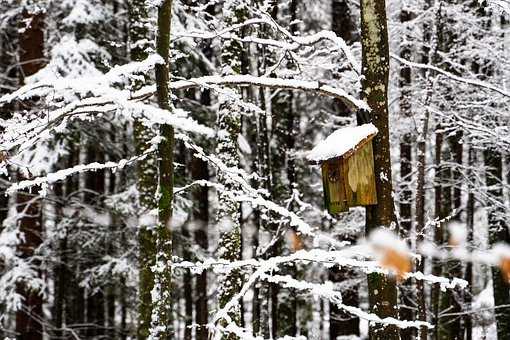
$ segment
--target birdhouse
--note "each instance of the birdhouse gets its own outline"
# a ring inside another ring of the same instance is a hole
[[[317,145],[308,153],[307,158],[311,164],[321,164],[325,204],[330,214],[335,214],[348,211],[349,207],[373,205],[377,204],[377,197],[375,181],[372,140],[379,130],[372,124],[366,124],[358,126],[344,128],[337,130]]]

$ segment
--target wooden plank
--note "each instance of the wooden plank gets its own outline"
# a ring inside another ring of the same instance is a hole
[[[353,207],[357,205],[356,202],[356,194],[351,188],[349,184],[348,178],[350,166],[349,161],[350,158],[344,158],[343,160],[342,158],[343,170],[343,179],[344,179],[343,183],[344,189],[346,196],[346,203],[349,207]]]
[[[354,154],[346,160],[347,168],[345,179],[346,185],[346,195],[349,199],[348,202],[349,206],[364,206],[377,204],[377,197],[375,183],[372,143],[367,143]]]
[[[330,214],[336,214],[340,212],[348,211],[348,205],[346,204],[345,193],[345,189],[343,183],[342,169],[340,160],[332,160],[334,161],[329,161],[323,164],[322,169],[324,193],[326,206]]]

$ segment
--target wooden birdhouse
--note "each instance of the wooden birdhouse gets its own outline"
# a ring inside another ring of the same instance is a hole
[[[372,140],[379,130],[372,124],[366,124],[358,126],[343,128],[335,131],[311,150],[307,156],[311,164],[321,164],[325,203],[330,215],[348,211],[349,207],[373,205],[377,204],[377,197],[375,181]]]

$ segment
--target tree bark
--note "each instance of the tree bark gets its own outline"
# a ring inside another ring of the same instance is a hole
[[[376,228],[383,227],[394,230],[398,228],[394,210],[394,202],[393,198],[388,117],[388,102],[389,52],[385,0],[361,0],[362,62],[362,97],[367,103],[371,109],[370,116],[373,124],[378,128],[379,132],[373,140],[374,164],[375,176],[378,204],[366,207],[366,232],[369,233]],[[384,275],[372,273],[368,275],[369,298],[370,310],[382,318],[387,317],[398,318],[397,301],[397,292],[395,279]],[[369,330],[370,339],[399,340],[399,333],[397,328],[393,326],[371,326]]]
[[[469,182],[468,192],[468,196],[466,210],[467,245],[468,247],[468,251],[474,250],[473,238],[474,232],[475,197],[475,187]],[[473,264],[469,261],[466,265],[466,267],[464,279],[469,283],[465,297],[465,304],[468,311],[472,310],[473,288]],[[465,318],[466,340],[473,340],[473,323],[471,314],[467,314]],[[476,160],[476,153],[472,145],[469,145],[468,158],[468,167],[473,170]],[[471,175],[474,171],[470,170]]]
[[[349,6],[349,2],[345,0],[331,0],[331,11],[332,15],[331,28],[334,33],[348,43],[353,42],[355,35],[355,23]],[[331,340],[335,340],[340,336],[354,335],[359,336],[360,332],[359,327],[360,319],[348,313],[337,307],[335,303],[330,303],[329,310],[329,334]],[[356,272],[345,267],[341,268],[337,266],[329,270],[328,276],[331,281],[345,284],[349,281],[356,282]],[[359,307],[358,284],[349,284],[346,290],[342,292],[342,300],[345,305]],[[341,117],[346,117],[352,115],[351,111],[342,101],[335,99],[333,103],[335,114]],[[355,236],[338,230],[340,241],[348,241],[355,242]]]
[[[413,136],[410,126],[405,126],[406,130],[401,138],[400,145],[400,180],[403,187],[401,192],[399,205],[400,221],[400,237],[407,240],[408,245],[411,245],[410,239],[412,228],[412,190],[409,184],[412,180],[412,148]],[[410,91],[411,81],[411,68],[407,66],[401,66],[399,77],[400,99],[400,114],[406,121],[407,125],[413,114],[411,110],[411,95]],[[403,320],[414,320],[414,314],[413,309],[414,303],[414,296],[413,281],[409,279],[404,282],[399,289],[401,297],[400,301],[402,305],[399,312],[400,316]],[[406,60],[410,60],[412,55],[410,48],[407,44],[409,34],[406,26],[413,17],[412,11],[411,13],[404,3],[400,13],[400,21],[403,26],[402,39],[402,44],[400,52],[400,57]],[[415,334],[415,330],[411,328],[407,328],[400,331],[402,340],[411,340]],[[418,188],[416,196],[425,195]],[[417,182],[420,183],[419,177]]]
[[[487,206],[489,227],[489,244],[491,247],[500,242],[510,243],[510,237],[507,223],[503,217],[505,213],[502,185],[503,176],[502,171],[502,156],[499,150],[488,147],[484,151],[484,161],[486,168],[486,183],[488,190],[488,194],[492,202],[487,202]],[[504,279],[500,269],[497,267],[491,267],[495,307],[506,305],[506,307],[495,309],[497,328],[497,336],[498,340],[507,339],[510,333],[510,291],[508,283]]]
[[[43,67],[44,49],[44,24],[45,16],[44,9],[34,5],[27,5],[22,9],[19,40],[20,81],[22,85],[26,76],[33,75]],[[18,193],[16,198],[17,210],[19,215],[18,226],[23,239],[17,247],[23,259],[29,260],[40,277],[40,260],[30,259],[35,255],[35,251],[42,242],[43,230],[41,215],[41,202],[35,187]],[[29,283],[19,281],[17,285],[17,293],[23,297],[21,309],[16,312],[16,327],[17,339],[24,340],[37,340],[43,338],[43,305],[42,292],[31,289]],[[18,171],[18,181],[27,179]]]
[[[173,307],[172,294],[172,255],[173,251],[171,223],[172,214],[174,170],[173,166],[174,152],[174,131],[171,125],[162,125],[159,129],[160,141],[158,145],[158,221],[155,233],[156,254],[154,276],[154,288],[152,292],[153,321],[150,329],[151,336],[163,339],[170,339],[174,338],[172,311]],[[158,7],[158,27],[156,39],[156,52],[162,57],[164,62],[156,65],[156,89],[157,101],[160,108],[170,113],[172,109],[170,100],[169,81],[170,71],[169,67],[171,15],[172,5],[172,0],[163,0]]]
[[[237,148],[237,139],[241,131],[241,115],[240,108],[234,99],[222,95],[219,100],[218,123],[218,136],[217,153],[220,160],[230,167],[239,168],[239,158]],[[240,204],[231,198],[223,192],[218,192],[219,205],[217,213],[217,219],[220,229],[219,254],[220,258],[232,261],[241,260],[241,249]],[[241,42],[231,40],[224,42],[221,54],[221,61],[225,74],[241,74],[243,46]],[[240,271],[236,269],[221,277],[219,281],[219,304],[222,309],[240,290],[242,282],[242,276]],[[242,1],[238,0],[224,5],[223,10],[227,24],[231,25],[243,22],[247,16],[247,4]],[[239,191],[239,185],[229,180],[224,173],[218,172],[218,181],[224,185],[227,191]],[[229,316],[236,325],[241,325],[241,306],[235,306],[229,312]],[[224,333],[223,340],[237,340],[237,336],[231,333]],[[225,324],[225,319],[221,322]]]
[[[198,186],[192,190],[192,196],[194,204],[192,214],[196,224],[194,235],[195,241],[205,255],[209,254],[208,224],[210,220],[209,207],[209,188],[206,186]],[[208,304],[208,287],[207,272],[205,270],[195,276],[195,289],[196,295],[195,306],[196,340],[208,340],[208,330],[207,328],[209,311]],[[191,155],[191,176],[193,180],[204,180],[208,181],[210,177],[207,161]],[[211,104],[211,94],[210,89],[205,88],[201,93],[200,98],[200,103],[209,108]],[[211,61],[213,56],[213,50],[210,42],[207,42],[203,49],[204,56]],[[194,117],[199,123],[204,124],[208,122],[207,116],[198,113]],[[213,18],[215,14],[215,5],[213,4],[208,6],[206,10]]]
[[[209,211],[208,188],[205,186],[200,186],[192,191],[193,201],[197,203],[193,206],[193,216],[197,225],[195,232],[195,241],[204,253],[208,255],[208,233]],[[207,340],[208,334],[208,330],[206,326],[208,322],[208,299],[207,292],[208,288],[207,275],[207,271],[203,270],[200,274],[197,274],[195,288],[196,293],[195,312],[196,310],[195,322],[198,326],[196,329],[196,336],[197,340]],[[191,163],[191,171],[193,180],[209,180],[209,174],[207,162],[193,156]]]
[[[138,340],[146,339],[150,333],[152,310],[151,292],[154,286],[154,275],[151,269],[155,263],[155,243],[154,228],[156,218],[152,215],[151,218],[143,218],[144,224],[139,226],[138,235],[139,254],[138,252],[139,274],[138,319]],[[145,0],[130,0],[128,4],[129,32],[131,44],[130,51],[130,57],[132,61],[142,61],[146,59],[150,48],[148,27],[149,23]],[[137,163],[137,181],[139,212],[140,217],[146,216],[157,208],[156,194],[157,188],[157,170],[156,157],[151,154],[143,161]],[[154,131],[146,127],[135,117],[134,128],[135,149],[137,154],[143,154],[149,149],[151,140],[155,135]],[[134,92],[143,86],[144,81],[138,81],[132,84]]]

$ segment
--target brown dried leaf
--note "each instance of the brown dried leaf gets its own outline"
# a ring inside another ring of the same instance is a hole
[[[397,281],[400,282],[404,279],[407,273],[411,271],[412,266],[411,259],[408,254],[400,252],[390,248],[385,248],[382,253],[381,265],[382,267],[392,271],[396,274]]]
[[[510,284],[510,257],[504,257],[500,262],[500,267],[503,278],[506,282]]]
[[[2,163],[8,160],[9,159],[9,155],[7,151],[3,150],[1,150],[0,153],[0,163]]]
[[[293,251],[298,251],[303,249],[304,247],[304,245],[301,236],[293,230],[291,230],[290,233],[291,247]]]

